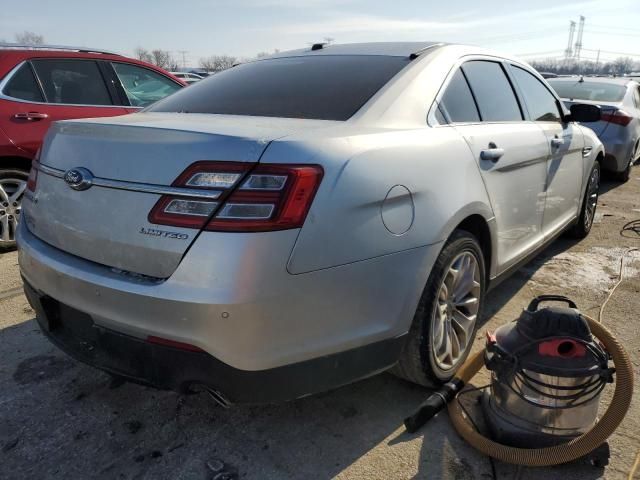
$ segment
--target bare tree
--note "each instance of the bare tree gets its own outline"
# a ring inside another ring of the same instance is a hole
[[[172,60],[170,52],[165,50],[158,49],[154,49],[151,53],[153,58],[152,63],[161,68],[167,69],[170,65]]]
[[[24,31],[15,35],[16,42],[20,44],[27,45],[40,45],[44,44],[44,36],[35,33],[30,31]]]
[[[141,47],[137,47],[134,51],[134,55],[137,59],[148,63],[152,63],[153,62],[153,58],[149,51]]]
[[[612,64],[612,69],[614,74],[623,75],[632,71],[634,66],[634,62],[631,58],[627,57],[618,57]]]
[[[531,62],[533,67],[542,72],[550,72],[568,75],[576,74],[587,75],[622,75],[636,70],[640,70],[640,62],[637,62],[627,57],[621,57],[614,61],[602,61],[598,62],[588,61],[577,61],[574,59],[556,59],[552,58],[544,59],[538,59]]]
[[[134,51],[135,58],[155,65],[161,68],[169,70],[177,70],[179,67],[178,61],[172,56],[171,52],[167,50],[157,49],[150,51],[142,47],[137,47]]]
[[[200,66],[204,69],[208,71],[219,72],[227,69],[231,67],[236,63],[237,59],[238,58],[230,56],[224,55],[213,55],[208,57],[204,57],[200,59]]]
[[[178,61],[175,57],[171,56],[169,60],[169,65],[165,68],[170,71],[175,71],[179,70],[180,66],[179,62]]]
[[[263,58],[271,55],[279,53],[281,51],[278,49],[274,49],[272,53],[271,53],[267,51],[262,51],[256,54],[255,58],[260,59],[258,58]]]

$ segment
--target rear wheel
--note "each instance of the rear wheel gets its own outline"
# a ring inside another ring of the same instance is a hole
[[[399,361],[392,371],[396,375],[412,382],[427,386],[434,386],[449,380],[463,363],[471,350],[482,308],[486,284],[484,257],[477,239],[471,233],[461,230],[456,230],[445,245],[432,270],[415,314],[406,345]]]
[[[625,170],[617,174],[617,178],[620,182],[625,183],[630,179],[632,168],[635,162],[638,155],[638,145],[636,145],[630,158]]]
[[[575,238],[585,238],[589,233],[592,227],[597,207],[600,182],[600,164],[596,161],[591,170],[579,217],[576,223],[568,233]]]
[[[0,170],[0,250],[7,250],[15,247],[15,236],[21,211],[22,198],[26,189],[28,172],[16,169],[7,169],[5,170]]]

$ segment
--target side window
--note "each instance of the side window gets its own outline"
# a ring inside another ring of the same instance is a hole
[[[521,90],[532,120],[544,122],[561,122],[561,116],[556,99],[549,91],[535,76],[523,69],[513,65],[512,71],[516,81]]]
[[[519,121],[523,119],[514,91],[500,63],[488,61],[470,61],[461,66],[477,102],[482,120],[486,122]]]
[[[32,61],[36,73],[42,84],[46,98],[47,103],[81,105],[112,105],[113,103],[102,75],[96,62],[91,60],[59,59],[41,59]]]
[[[149,69],[129,64],[112,62],[112,64],[124,90],[131,106],[136,106],[143,107],[151,104],[173,93],[181,88],[181,86],[168,78]]]
[[[636,107],[636,108],[640,109],[640,87],[635,87],[634,90],[634,99]]]
[[[466,80],[461,70],[457,70],[452,78],[439,102],[439,107],[447,122],[453,123],[474,122],[480,122],[480,117],[476,105]]]
[[[5,87],[2,93],[13,98],[37,102],[44,102],[44,99],[30,65],[28,63],[24,63],[15,73]]]

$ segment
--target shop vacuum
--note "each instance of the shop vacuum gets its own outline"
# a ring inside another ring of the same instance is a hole
[[[545,295],[535,298],[517,320],[503,326],[487,336],[486,348],[468,359],[453,379],[428,397],[415,414],[405,420],[406,431],[414,432],[448,404],[450,418],[457,432],[474,447],[489,456],[508,463],[531,466],[559,465],[585,456],[600,467],[608,464],[609,451],[606,440],[623,419],[630,405],[633,388],[633,369],[630,359],[622,346],[603,325],[579,312],[574,302],[563,296]],[[478,431],[468,417],[458,397],[462,389],[484,365],[491,373],[490,389],[483,394],[480,403],[490,439]],[[598,419],[601,393],[607,384],[613,383],[615,378],[615,392],[606,412]],[[566,306],[540,306],[544,302],[563,302]]]

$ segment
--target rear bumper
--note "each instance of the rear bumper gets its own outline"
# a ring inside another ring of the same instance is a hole
[[[134,382],[159,388],[184,392],[202,388],[213,391],[229,403],[264,403],[285,401],[333,388],[374,373],[383,365],[392,365],[397,359],[404,342],[403,336],[390,339],[340,353],[281,367],[259,371],[247,371],[234,368],[204,352],[194,352],[148,342],[96,325],[90,316],[61,303],[37,291],[25,281],[24,286],[26,296],[36,312],[39,325],[47,337],[62,350],[79,361]]]
[[[139,351],[145,362],[170,367],[184,361],[159,361],[156,353],[167,348],[146,344],[147,336],[154,336],[194,345],[206,352],[206,360],[196,360],[198,375],[181,376],[180,369],[166,381],[148,373],[156,366],[142,372],[116,372],[159,387],[175,389],[186,383],[204,383],[228,396],[233,401],[244,401],[242,395],[235,393],[235,382],[248,382],[246,388],[259,394],[264,378],[271,379],[280,368],[291,369],[285,375],[303,383],[284,399],[316,392],[360,378],[392,366],[398,358],[401,340],[408,330],[428,275],[440,249],[440,244],[418,248],[338,267],[297,275],[288,274],[284,264],[297,232],[287,231],[258,236],[202,234],[170,278],[159,283],[131,276],[68,254],[41,241],[21,222],[18,234],[20,271],[37,298],[50,297],[64,305],[89,317],[95,330],[105,333],[103,337],[143,346],[108,350],[126,358],[128,350]],[[330,366],[328,371],[316,375],[317,366],[301,367],[308,362]],[[114,370],[108,363],[84,360],[106,370]],[[74,348],[62,345],[62,349],[73,352]],[[268,380],[279,386],[279,380]]]
[[[631,138],[626,138],[618,136],[613,138],[608,138],[606,134],[601,140],[605,148],[605,157],[602,165],[604,169],[615,172],[623,172],[627,167],[635,146],[635,145]]]

